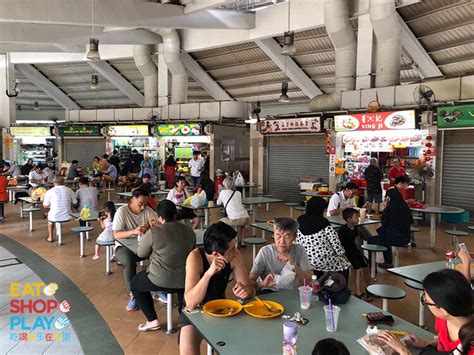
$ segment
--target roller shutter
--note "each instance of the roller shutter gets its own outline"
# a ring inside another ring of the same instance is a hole
[[[63,158],[69,162],[73,160],[78,160],[80,166],[92,166],[92,163],[94,156],[101,156],[105,154],[106,148],[106,143],[105,138],[99,137],[101,138],[91,138],[87,139],[79,138],[64,138],[63,149]]]
[[[267,136],[268,155],[267,166],[267,179],[268,193],[287,201],[299,201],[301,197],[298,185],[300,177],[305,176],[321,179],[328,184],[329,167],[328,160],[326,155],[325,136],[321,135]]]
[[[442,204],[463,208],[469,211],[472,219],[474,215],[474,197],[473,193],[474,189],[474,130],[454,130],[452,131],[445,131],[443,155],[442,176]]]

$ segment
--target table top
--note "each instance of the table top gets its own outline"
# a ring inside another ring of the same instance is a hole
[[[7,186],[7,190],[27,190],[28,188],[28,186],[26,185],[17,185],[15,186]]]
[[[96,211],[90,211],[90,217],[87,219],[82,219],[87,222],[90,221],[94,221],[98,219],[98,212]],[[80,215],[80,212],[76,212],[74,213],[70,213],[70,216],[76,219],[79,219]]]
[[[119,239],[115,239],[116,241],[130,250],[135,254],[137,254],[138,245],[138,241],[136,237],[132,237],[132,238]],[[203,245],[204,230],[194,230],[196,237],[196,246],[200,246]]]
[[[324,218],[327,218],[329,222],[333,224],[342,225],[346,224],[346,222],[342,216],[328,216]],[[369,218],[365,218],[364,220],[359,219],[358,226],[364,225],[377,224],[382,222],[379,220],[374,220]]]
[[[35,201],[31,199],[33,198],[29,197],[19,197],[18,199],[24,202],[36,205],[37,204],[43,204],[43,200],[37,201],[37,200]]]
[[[281,354],[282,340],[282,325],[286,321],[280,318],[264,319],[253,318],[243,311],[233,317],[219,318],[204,313],[184,314],[219,354]],[[312,350],[319,339],[331,337],[343,342],[352,355],[367,354],[366,350],[358,343],[357,339],[365,335],[365,331],[367,327],[367,319],[360,314],[370,312],[381,311],[381,309],[353,297],[344,305],[339,305],[341,311],[339,318],[337,332],[326,332],[323,307],[323,302],[312,303],[311,308],[307,310],[302,310],[299,303],[298,290],[289,290],[261,296],[262,299],[276,301],[286,308],[284,314],[291,315],[299,311],[310,322],[305,326],[298,326],[298,353],[305,354],[311,354]],[[379,328],[406,331],[427,339],[433,339],[432,334],[395,316],[395,324],[393,328],[382,324]],[[225,342],[223,346],[216,345],[219,342]]]
[[[246,188],[255,187],[260,187],[260,185],[255,183],[249,182],[246,183],[242,186]]]
[[[387,247],[381,245],[371,244],[362,244],[360,248],[369,251],[382,252],[387,250]]]
[[[273,224],[269,224],[265,222],[257,222],[249,224],[251,225],[249,226],[252,227],[263,230],[269,232],[273,233],[274,229]]]
[[[386,269],[390,272],[394,274],[413,281],[419,282],[421,283],[427,275],[433,272],[440,270],[445,269],[445,261],[436,261],[438,262],[433,262],[414,265],[405,266],[394,268]]]
[[[262,197],[247,197],[242,199],[242,203],[245,204],[257,204],[272,203],[285,202],[282,200],[274,198]]]
[[[170,190],[160,190],[152,192],[151,193],[152,196],[163,195],[167,195],[169,191]],[[119,192],[115,194],[117,195],[127,197],[132,197],[132,192]]]
[[[316,191],[303,191],[305,192],[300,192],[301,195],[306,196],[312,196],[327,197],[331,197],[332,195],[332,194],[330,195],[326,193],[321,194],[320,192]]]
[[[219,208],[223,206],[215,204],[214,204],[211,206],[207,205],[198,207],[194,207],[190,205],[183,206],[179,205],[176,206],[178,206],[191,209],[194,210],[205,209]]]
[[[440,214],[454,214],[461,213],[465,212],[465,210],[461,208],[451,206],[439,205],[426,205],[426,207],[424,208],[411,208],[411,210],[421,212]]]

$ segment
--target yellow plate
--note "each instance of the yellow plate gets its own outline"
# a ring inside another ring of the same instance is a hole
[[[244,308],[244,311],[251,316],[258,318],[273,318],[282,315],[284,311],[284,307],[278,303],[271,301],[263,300],[264,303],[273,308],[280,311],[278,313],[270,311],[259,302],[257,301],[253,301],[246,304],[246,306],[252,304],[252,306]]]
[[[229,317],[238,314],[242,309],[242,305],[238,302],[233,300],[227,299],[216,299],[218,300],[213,300],[206,303],[203,307],[204,312],[213,316],[220,317]]]
[[[275,223],[275,220],[271,219],[273,220],[269,220],[268,219],[267,224],[272,225]]]

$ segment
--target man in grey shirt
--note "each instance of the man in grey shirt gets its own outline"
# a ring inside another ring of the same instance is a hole
[[[138,189],[132,192],[132,197],[128,205],[120,207],[115,214],[113,222],[113,231],[115,239],[122,239],[136,237],[143,235],[149,230],[151,226],[157,224],[158,217],[155,211],[148,206],[148,201],[149,195],[147,191]],[[143,260],[127,248],[118,244],[116,251],[117,260],[123,264],[124,268],[124,278],[129,292],[130,290],[130,281],[136,274],[136,262]],[[127,311],[134,311],[137,309],[134,297],[132,295],[127,307]]]
[[[294,219],[286,217],[280,217],[275,220],[274,227],[274,237],[275,243],[261,248],[254,261],[253,266],[250,272],[250,279],[255,282],[256,288],[290,289],[294,289],[303,284],[305,279],[309,282],[313,273],[311,265],[305,250],[301,245],[293,244],[296,238],[296,234],[298,229],[298,224]],[[257,281],[260,277],[261,281]]]

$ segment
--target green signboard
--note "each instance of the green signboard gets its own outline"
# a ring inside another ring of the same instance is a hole
[[[102,136],[100,129],[100,127],[96,125],[90,125],[88,126],[59,126],[58,128],[58,132],[59,136],[64,137],[82,137],[91,136],[95,137]]]
[[[471,128],[474,128],[474,105],[464,105],[462,106],[446,106],[437,108],[437,118],[438,128],[441,129]]]
[[[201,125],[194,123],[182,123],[178,124],[157,124],[157,134],[160,136],[200,136],[202,133]]]

